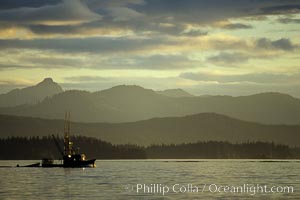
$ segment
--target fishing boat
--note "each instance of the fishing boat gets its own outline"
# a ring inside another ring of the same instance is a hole
[[[73,142],[71,141],[70,134],[70,112],[66,112],[65,114],[64,127],[64,149],[63,151],[61,147],[55,136],[53,134],[52,136],[57,147],[62,157],[63,158],[61,163],[54,163],[54,159],[45,158],[42,160],[42,164],[38,163],[22,166],[18,165],[15,167],[50,167],[55,167],[74,168],[95,167],[95,163],[96,159],[94,159],[86,160],[86,158],[85,154],[81,154],[75,151],[73,147]]]
[[[94,159],[86,160],[86,158],[85,154],[81,154],[75,151],[73,147],[73,142],[71,141],[70,134],[70,122],[71,124],[70,117],[70,112],[66,112],[65,114],[64,127],[64,150],[62,150],[59,144],[54,135],[52,135],[56,145],[58,149],[61,154],[63,159],[61,164],[55,164],[52,159],[43,159],[42,162],[42,167],[55,167],[74,168],[91,167],[95,167],[95,163],[96,159]]]

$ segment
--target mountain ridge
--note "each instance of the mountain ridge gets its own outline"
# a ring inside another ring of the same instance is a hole
[[[51,97],[56,94],[63,92],[62,88],[58,83],[54,82],[52,78],[45,78],[43,81],[33,86],[28,87],[20,89],[16,89],[12,90],[9,92],[4,94],[0,94],[0,107],[10,107],[22,105],[27,104],[36,104],[41,101],[48,97]]]
[[[12,107],[4,107],[0,108],[0,113],[2,114],[39,117],[53,119],[62,119],[65,111],[71,111],[74,121],[89,122],[129,122],[150,119],[156,117],[162,117],[181,116],[212,112],[221,114],[246,121],[250,121],[268,124],[300,124],[300,99],[285,94],[273,92],[269,92],[245,96],[231,97],[233,96],[197,96],[171,97],[166,95],[160,94],[153,90],[144,88],[136,85],[120,85],[105,90],[92,92],[81,90],[70,90],[58,93],[35,104],[24,105],[20,105]],[[47,79],[46,83],[52,80]]]
[[[226,141],[236,143],[251,141],[265,141],[292,146],[300,146],[300,125],[268,125],[245,121],[214,113],[201,113],[194,115],[179,117],[155,118],[136,122],[116,123],[85,123],[71,122],[71,128],[72,134],[96,137],[115,144],[128,144],[128,143],[141,145],[162,144],[176,144],[203,141]],[[63,120],[56,120],[28,117],[24,117],[4,115],[0,115],[0,137],[25,136],[44,136],[54,134],[58,134],[62,135]]]
[[[193,97],[195,96],[191,94],[182,89],[178,88],[176,89],[168,89],[161,91],[156,91],[156,93],[170,97]]]

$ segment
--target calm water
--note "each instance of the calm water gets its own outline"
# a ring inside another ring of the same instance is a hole
[[[255,160],[191,160],[188,162],[182,162],[182,160],[124,160],[122,161],[97,161],[97,168],[74,169],[52,168],[30,168],[2,167],[5,166],[14,166],[17,164],[23,165],[37,162],[35,161],[0,161],[0,199],[102,199],[221,199],[253,199],[253,197],[260,199],[300,199],[300,161],[278,162],[259,162]],[[267,185],[267,187],[275,186],[282,190],[284,186],[293,186],[293,193],[259,193],[254,191],[257,185],[262,186]],[[239,186],[245,188],[244,192],[234,192],[233,188]],[[228,191],[224,192],[225,185],[229,187]],[[164,196],[161,191],[165,191]]]

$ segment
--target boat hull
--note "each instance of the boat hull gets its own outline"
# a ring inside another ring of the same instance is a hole
[[[96,159],[91,159],[93,160],[82,161],[74,163],[68,163],[67,165],[63,164],[44,164],[40,165],[40,163],[35,163],[30,165],[22,166],[17,165],[17,167],[30,167],[28,168],[35,167],[52,168],[59,168],[57,167],[64,168],[82,168],[91,167],[95,167],[95,163]]]
[[[63,167],[63,165],[61,164],[42,164],[41,168],[42,167],[47,168],[59,167]]]
[[[96,159],[92,159],[90,160],[85,160],[70,162],[64,162],[63,167],[66,168],[76,168],[91,167],[95,167],[95,163]]]
[[[65,168],[80,168],[91,167],[95,167],[95,163],[96,159],[92,159],[90,160],[76,160],[78,161],[65,160],[63,164],[46,163],[43,163],[41,166],[41,167],[48,168],[62,167]]]

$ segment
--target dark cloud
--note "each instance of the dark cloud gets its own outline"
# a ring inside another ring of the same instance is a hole
[[[82,31],[82,26],[77,26],[59,25],[54,25],[50,26],[44,25],[31,25],[27,27],[34,33],[42,35],[45,34],[66,34],[66,35],[70,34],[74,34],[81,33]]]
[[[222,28],[231,30],[240,29],[249,29],[254,28],[250,25],[239,23],[235,23],[233,24],[228,24],[222,27]]]
[[[110,7],[119,7],[123,6],[138,5],[144,5],[146,2],[143,0],[86,0],[87,4],[89,5],[91,9],[96,9]]]
[[[213,39],[209,41],[209,45],[211,45],[211,49],[220,50],[237,50],[242,50],[249,49],[249,45],[248,45],[246,40],[235,40]]]
[[[133,66],[134,65],[139,68],[156,69],[168,69],[172,70],[173,69],[177,69],[192,68],[196,66],[197,66],[198,62],[197,61],[193,61],[182,55],[153,55],[151,56],[135,57]]]
[[[0,71],[4,69],[9,69],[18,68],[29,69],[34,68],[33,66],[21,64],[8,64],[10,63],[6,64],[2,64],[1,62],[0,67]]]
[[[285,51],[290,51],[295,49],[296,47],[297,49],[297,45],[291,44],[293,43],[289,40],[291,39],[283,38],[276,40],[272,41],[269,39],[265,38],[261,38],[256,41],[256,46],[257,48],[268,49],[277,49]]]
[[[0,69],[18,68],[23,69],[41,68],[48,69],[64,69],[71,68],[106,69],[136,69],[167,70],[171,70],[191,68],[197,67],[199,65],[199,61],[190,60],[189,58],[183,55],[163,55],[139,56],[135,55],[119,56],[111,56],[105,57],[103,56],[99,58],[95,55],[91,56],[91,55],[83,59],[80,59],[76,57],[73,58],[67,55],[63,57],[57,57],[57,53],[52,56],[44,57],[39,57],[27,56],[22,58],[18,58],[18,63],[23,63],[17,65],[15,64],[11,65],[9,64],[5,65],[0,64]],[[98,79],[98,77],[93,77]]]
[[[1,0],[0,9],[1,10],[9,9],[13,9],[23,7],[35,7],[33,8],[41,7],[47,5],[54,5],[60,3],[61,3],[62,0],[25,0],[27,1],[21,0]]]
[[[103,29],[118,29],[131,30],[137,33],[150,32],[170,35],[187,36],[200,36],[208,33],[204,30],[187,30],[187,24],[194,24],[211,26],[214,22],[243,17],[258,17],[264,15],[272,14],[277,11],[289,13],[292,11],[298,13],[300,4],[296,1],[290,0],[283,1],[279,0],[272,1],[272,0],[255,1],[251,0],[232,0],[228,1],[218,0],[184,0],[108,0],[64,0],[63,3],[57,0],[43,1],[32,0],[26,1],[10,1],[4,0],[7,9],[0,10],[0,21],[5,22],[13,23],[18,26],[25,26],[32,30],[35,34],[54,34],[58,33],[65,34],[73,34],[86,32],[90,29],[100,28]],[[237,23],[224,26],[225,29],[242,29],[251,28],[251,26],[246,24]],[[85,24],[74,26],[74,23],[84,23],[101,19],[101,22]],[[170,26],[163,26],[168,24]]]
[[[189,30],[191,31],[183,32],[182,35],[187,36],[193,37],[193,36],[197,37],[200,36],[204,36],[208,34],[208,32],[207,31],[197,30]]]
[[[36,68],[52,68],[50,69],[57,68],[81,68],[85,67],[85,62],[79,59],[75,58],[59,57],[61,58],[53,57],[41,57],[35,56],[37,57],[27,57],[20,59],[20,63],[26,63],[32,66],[33,64],[35,67]],[[21,68],[23,67],[18,67]]]
[[[284,24],[299,24],[300,23],[300,19],[288,18],[279,18],[277,21]]]
[[[108,12],[109,11],[111,18],[112,16],[113,21],[128,21],[144,17],[144,15],[143,14],[136,11],[127,7],[110,7],[112,8],[107,8]]]
[[[15,24],[44,24],[48,25],[63,24],[75,24],[97,20],[102,18],[100,15],[93,12],[83,3],[79,0],[63,0],[63,2],[55,5],[47,5],[40,7],[36,8],[28,7],[23,7],[5,10],[0,10],[0,21],[5,22],[9,22]]]
[[[295,13],[299,13],[300,11],[300,4],[286,4],[288,5],[283,5],[273,6],[265,7],[261,8],[261,10],[263,13],[272,14],[278,14]]]
[[[299,8],[300,4],[295,3],[295,1],[291,0],[284,1],[276,0],[275,1],[271,0],[256,1],[250,0],[232,0],[228,1],[218,0],[184,0],[186,1],[178,0],[148,0],[145,5],[135,6],[136,9],[140,12],[145,13],[149,16],[155,16],[156,19],[160,19],[162,21],[175,20],[173,21],[180,22],[202,24],[208,24],[212,22],[226,20],[226,19],[250,16],[265,15],[271,14],[280,11],[284,11],[288,13],[292,10],[294,12]]]
[[[8,49],[12,48],[23,49],[31,49],[52,50],[64,52],[80,52],[103,53],[125,53],[127,52],[141,50],[152,47],[153,48],[158,48],[162,43],[171,45],[176,43],[174,41],[170,41],[165,38],[141,39],[118,38],[100,37],[89,37],[89,38],[49,39],[22,40],[0,40],[0,49]]]
[[[134,23],[131,21],[123,21],[115,22],[109,21],[101,20],[99,21],[95,21],[78,25],[68,26],[70,25],[58,25],[54,26],[54,25],[49,26],[45,25],[31,25],[27,27],[34,33],[42,35],[53,34],[77,35],[80,34],[84,35],[86,34],[91,36],[93,35],[103,35],[123,33],[126,34],[126,31],[134,31],[138,35],[145,35],[146,31],[148,36],[151,31],[151,36],[155,37],[160,35],[173,36],[182,36],[193,37],[204,36],[208,34],[208,31],[201,30],[197,29],[188,30],[186,25],[182,24],[150,23],[145,23],[141,21],[135,21]]]
[[[236,8],[239,6],[239,2],[233,6],[231,3],[225,4],[222,2],[230,2],[228,1],[214,1],[216,0],[208,1],[202,1],[188,0],[184,1],[178,0],[155,0],[151,1],[147,1],[147,4],[143,6],[136,6],[138,11],[145,13],[149,16],[153,16],[155,20],[159,19],[162,22],[168,22],[172,21],[178,23],[188,23],[205,24],[209,23],[223,19],[227,19],[229,17],[236,17],[240,15],[240,11]],[[232,11],[236,9],[237,13]]]
[[[229,64],[240,63],[248,61],[250,57],[247,55],[240,53],[232,53],[222,52],[218,54],[219,55],[208,57],[206,60],[206,61],[218,64],[223,64],[221,63]]]
[[[102,69],[140,69],[163,70],[171,70],[191,68],[197,67],[199,65],[199,61],[194,61],[183,55],[164,55],[156,54],[158,55],[142,56],[138,56],[116,57],[111,57],[102,60],[97,63],[93,63],[93,68]]]
[[[255,47],[247,46],[242,47],[249,52],[248,53],[242,52],[244,53],[238,52],[221,52],[218,54],[207,58],[206,61],[216,64],[236,64],[246,62],[250,59],[263,59],[272,58],[272,56],[270,55],[263,55],[262,53],[258,54],[254,54],[256,49],[265,50],[274,50],[287,51],[291,51],[298,47],[298,46],[292,43],[289,39],[283,38],[276,40],[272,40],[265,38],[261,38],[254,41],[254,43]]]
[[[125,23],[120,23],[122,22],[116,23],[108,23],[107,21],[99,20],[101,21],[97,21],[87,22],[83,24],[69,26],[71,25],[50,25],[52,26],[46,25],[29,25],[27,28],[31,30],[34,33],[40,35],[44,35],[51,34],[49,35],[58,34],[62,34],[68,36],[76,35],[80,35],[84,36],[91,37],[94,35],[112,35],[117,32],[122,32],[133,29],[133,27],[131,27]]]

